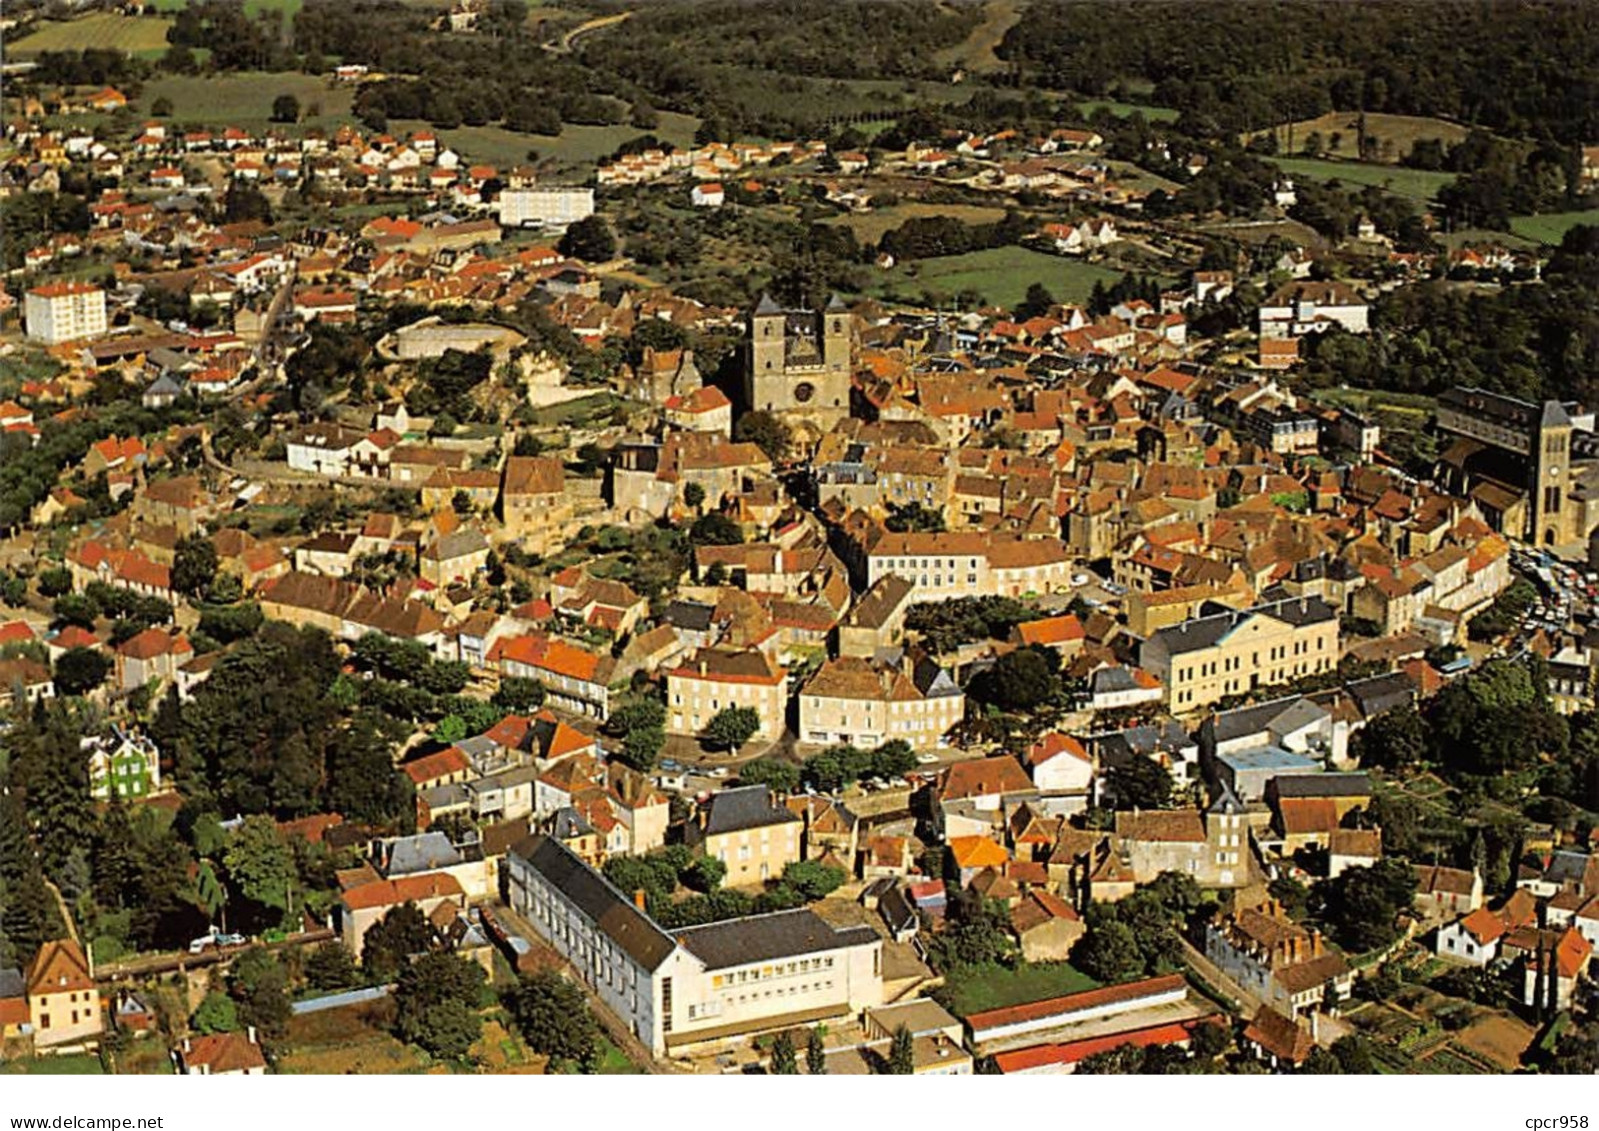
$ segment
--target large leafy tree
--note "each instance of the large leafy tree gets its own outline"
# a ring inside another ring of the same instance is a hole
[[[180,539],[175,548],[171,579],[172,586],[179,592],[191,597],[197,597],[209,587],[216,576],[219,565],[219,557],[214,543],[205,535],[195,534]]]
[[[543,971],[523,979],[510,998],[511,1011],[525,1039],[534,1051],[548,1056],[559,1065],[592,1066],[599,1053],[599,1029],[580,988],[554,971]]]
[[[401,970],[394,994],[396,1008],[395,1031],[404,1040],[419,1045],[435,1056],[450,1059],[462,1059],[481,1034],[481,1016],[476,1012],[486,974],[480,965],[454,955],[440,952],[426,955]]]
[[[223,859],[234,887],[245,897],[288,916],[292,908],[291,903],[297,872],[293,852],[274,822],[268,817],[256,815],[245,818],[230,840]]]
[[[703,737],[711,747],[735,751],[755,735],[762,723],[755,708],[730,706],[722,709],[707,722]]]
[[[363,940],[362,965],[371,978],[386,981],[394,979],[412,956],[429,952],[435,944],[435,933],[427,918],[414,903],[408,902],[391,910],[368,930]]]

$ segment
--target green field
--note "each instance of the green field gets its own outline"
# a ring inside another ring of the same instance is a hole
[[[563,167],[592,165],[611,154],[625,142],[649,133],[680,147],[691,145],[699,120],[685,115],[661,112],[659,125],[654,131],[645,131],[627,125],[601,126],[565,125],[558,137],[519,133],[494,126],[464,127],[436,131],[441,142],[473,161],[504,167],[527,162],[530,150],[536,152],[541,160],[551,160]],[[419,120],[395,120],[390,123],[391,133],[428,128],[427,123]]]
[[[640,1070],[609,1038],[602,1034],[599,1039],[601,1054],[594,1074],[638,1074]]]
[[[1547,245],[1557,245],[1570,228],[1579,225],[1599,225],[1599,209],[1590,209],[1583,211],[1578,211],[1511,218],[1511,228],[1515,235]]]
[[[139,56],[150,57],[163,55],[168,47],[166,36],[172,20],[165,18],[140,18],[111,13],[96,13],[70,21],[41,23],[35,31],[9,46],[9,54],[20,58],[46,51],[112,48]]]
[[[40,1056],[30,1058],[0,1062],[0,1075],[103,1075],[103,1070],[99,1057],[85,1054]]]
[[[335,85],[326,79],[294,72],[273,73],[243,72],[209,76],[163,75],[146,83],[140,104],[147,109],[157,98],[166,97],[173,103],[172,121],[182,123],[193,122],[213,126],[233,125],[246,129],[265,129],[276,124],[270,121],[272,101],[284,92],[295,96],[301,104],[301,129],[314,126],[326,129],[355,121],[350,114],[354,91],[349,85]]]
[[[1096,988],[1100,984],[1066,962],[1053,963],[1023,964],[1014,969],[996,965],[958,969],[947,978],[950,1005],[955,1013],[963,1017],[972,1013],[1037,1001]]]
[[[878,293],[917,296],[930,291],[950,298],[967,289],[981,293],[987,302],[1009,307],[1019,304],[1030,284],[1040,282],[1060,301],[1080,303],[1087,299],[1096,280],[1110,285],[1121,278],[1120,271],[1009,245],[960,255],[927,259],[876,272],[879,281],[873,289]]]
[[[1118,118],[1129,118],[1135,113],[1142,114],[1145,119],[1151,121],[1175,121],[1179,116],[1179,111],[1166,107],[1151,106],[1108,100],[1099,99],[1078,102],[1078,109],[1083,115],[1090,116],[1102,109],[1107,109]]]
[[[1454,180],[1454,174],[1378,165],[1307,158],[1273,157],[1272,162],[1293,176],[1325,181],[1337,180],[1347,185],[1377,186],[1395,194],[1425,203],[1435,198],[1440,189]]]
[[[265,11],[275,9],[282,11],[291,18],[303,7],[303,0],[245,0],[243,7],[246,14],[253,17]],[[187,6],[190,0],[147,0],[150,6],[162,11],[177,11]]]

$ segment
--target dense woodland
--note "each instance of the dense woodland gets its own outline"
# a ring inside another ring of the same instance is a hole
[[[1312,118],[1335,109],[1441,116],[1515,135],[1577,144],[1599,135],[1599,38],[1592,34],[1592,11],[1580,4],[1502,0],[1399,0],[1384,4],[1329,4],[1308,0],[1238,3],[1221,0],[1152,0],[1135,8],[1074,0],[1038,0],[1008,34],[1000,52],[1016,64],[1021,81],[1098,94],[1120,93],[1128,79],[1153,83],[1150,102],[1179,109],[1189,130],[1211,136],[1257,129],[1288,119]]]

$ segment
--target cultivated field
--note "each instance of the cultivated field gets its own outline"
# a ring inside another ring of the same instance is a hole
[[[1439,119],[1375,113],[1367,113],[1366,130],[1368,136],[1377,139],[1377,160],[1394,164],[1405,157],[1418,140],[1437,139],[1447,145],[1454,145],[1468,134],[1467,127]],[[1328,146],[1334,133],[1340,135],[1339,151],[1356,156],[1359,115],[1354,112],[1332,112],[1316,118],[1277,126],[1256,134],[1275,133],[1280,151],[1290,152],[1290,128],[1292,132],[1292,149],[1300,148],[1311,133],[1319,133]]]
[[[1102,109],[1107,109],[1118,118],[1127,118],[1136,113],[1142,115],[1147,121],[1175,121],[1179,116],[1179,111],[1166,107],[1151,106],[1103,99],[1080,101],[1077,108],[1085,116],[1092,116]]]
[[[989,303],[1010,307],[1020,302],[1030,284],[1040,282],[1060,301],[1080,303],[1087,299],[1096,280],[1110,285],[1122,276],[1117,270],[1009,245],[965,254],[921,260],[876,273],[881,281],[875,289],[880,293],[904,295],[914,301],[926,291],[950,298],[963,291],[976,291]]]
[[[1292,176],[1324,181],[1337,180],[1345,184],[1377,186],[1395,194],[1424,203],[1435,198],[1439,190],[1454,179],[1454,173],[1418,170],[1367,163],[1345,162],[1324,159],[1277,157],[1270,160]]]
[[[133,55],[156,56],[164,54],[168,47],[166,36],[171,19],[151,17],[131,17],[113,13],[95,13],[71,21],[42,23],[34,32],[7,46],[7,54],[17,58],[24,58],[46,51],[96,49],[117,49]]]
[[[277,96],[288,93],[299,99],[302,114],[301,129],[315,126],[326,129],[354,121],[350,113],[355,90],[348,85],[334,85],[328,79],[291,72],[277,73],[237,73],[202,77],[165,75],[146,83],[141,102],[146,110],[157,98],[166,97],[173,103],[172,121],[183,123],[193,122],[213,126],[237,125],[241,128],[263,130],[276,124],[270,121],[272,103]]]
[[[284,1051],[278,1058],[278,1072],[286,1074],[321,1074],[330,1075],[416,1072],[424,1068],[417,1052],[389,1034],[387,1028],[393,1013],[393,1002],[385,1000],[294,1017],[290,1023]]]
[[[1569,228],[1578,225],[1599,225],[1599,209],[1511,218],[1511,228],[1515,235],[1547,245],[1558,245]]]
[[[944,205],[920,203],[906,203],[861,214],[854,214],[832,218],[825,222],[849,227],[863,243],[877,243],[887,231],[898,227],[909,219],[924,217],[948,217],[970,225],[992,223],[1003,218],[1004,210],[1000,208],[975,205]]]
[[[1011,28],[1021,20],[1022,4],[1017,0],[987,0],[984,6],[983,19],[961,43],[938,52],[935,58],[940,65],[983,73],[1000,69],[1005,65],[994,50],[1000,45]]]
[[[502,167],[527,162],[529,151],[536,151],[540,160],[551,160],[560,166],[568,168],[596,164],[626,142],[650,133],[677,146],[690,146],[699,120],[684,115],[662,112],[656,130],[644,131],[628,125],[602,126],[564,125],[561,134],[557,136],[518,133],[495,126],[463,126],[457,129],[436,131],[441,141],[469,159]],[[391,132],[431,128],[421,120],[398,120],[391,123]]]
[[[303,5],[303,0],[244,0],[243,8],[246,14],[252,17],[268,10],[278,10],[291,17],[298,12]],[[162,11],[176,11],[188,6],[189,0],[148,0],[150,6]]]

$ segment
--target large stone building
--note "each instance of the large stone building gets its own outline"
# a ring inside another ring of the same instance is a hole
[[[784,309],[764,294],[748,320],[748,348],[744,391],[747,408],[784,417],[803,439],[815,439],[849,414],[852,382],[852,317],[836,295],[822,311]]]
[[[703,649],[667,674],[667,731],[672,734],[699,735],[716,715],[728,707],[755,709],[760,724],[754,737],[772,741],[782,736],[787,720],[788,679],[786,670],[758,650]]]
[[[943,746],[946,733],[964,717],[965,695],[950,674],[929,658],[897,664],[876,664],[863,658],[842,657],[827,661],[799,694],[800,740],[813,743],[847,743],[868,751],[892,740],[903,740],[919,751]]]
[[[724,882],[731,887],[755,885],[779,877],[787,866],[801,859],[802,817],[775,801],[769,787],[757,784],[722,790],[712,795],[685,830],[684,841],[691,849],[722,862],[726,868]]]
[[[808,908],[747,917],[667,932],[631,899],[554,838],[532,836],[511,847],[506,859],[509,902],[551,946],[571,963],[579,976],[654,1054],[665,1055],[694,1046],[849,1016],[883,1003],[882,938],[869,927],[836,928]]]
[[[1334,670],[1338,660],[1338,616],[1320,597],[1287,599],[1242,610],[1221,609],[1155,632],[1141,647],[1140,664],[1167,687],[1167,707],[1175,713],[1186,713],[1205,708],[1228,696],[1255,691],[1304,676]]]
[[[1449,389],[1440,395],[1437,410],[1438,429],[1454,439],[1440,458],[1439,479],[1446,487],[1475,501],[1492,526],[1510,536],[1545,545],[1564,545],[1586,538],[1590,530],[1582,503],[1572,495],[1584,463],[1592,468],[1599,459],[1599,438],[1594,433],[1594,415],[1550,399],[1540,405],[1470,387]]]

